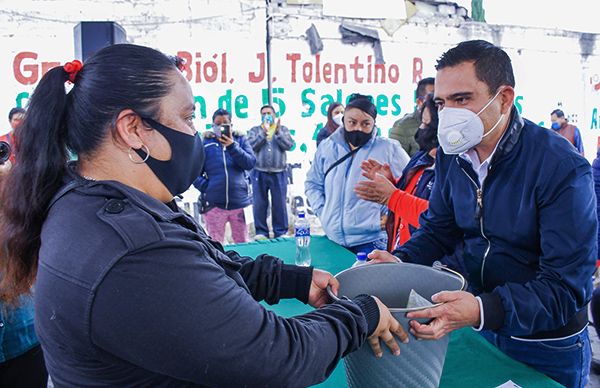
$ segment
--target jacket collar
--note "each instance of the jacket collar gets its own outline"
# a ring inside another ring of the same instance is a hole
[[[154,217],[162,221],[171,221],[183,216],[183,212],[177,207],[174,200],[169,203],[163,203],[145,193],[116,181],[92,181],[85,179],[76,173],[76,163],[73,162],[69,164],[65,178],[66,184],[71,185],[71,190],[76,190],[92,196],[113,196],[123,199],[127,199],[137,206],[143,209]],[[61,192],[61,196],[67,193],[69,191]],[[52,204],[59,198],[55,198],[51,203]],[[178,211],[173,210],[176,207]]]
[[[525,124],[523,119],[518,112],[514,105],[511,109],[511,116],[509,124],[505,132],[501,138],[497,147],[496,152],[492,160],[494,162],[500,159],[504,156],[511,152],[518,142],[522,131]]]
[[[429,153],[425,151],[417,151],[419,152],[415,155],[419,155],[417,160],[414,165],[414,167],[420,167],[424,166],[429,167],[433,166],[435,163],[435,159],[429,155]]]

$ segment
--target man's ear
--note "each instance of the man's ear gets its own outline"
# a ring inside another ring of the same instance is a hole
[[[514,103],[515,93],[514,88],[510,86],[504,86],[504,88],[500,93],[499,97],[501,97],[501,103],[502,101],[501,109],[501,113],[504,114],[509,114],[511,110]]]
[[[142,132],[147,130],[144,128],[146,127],[141,118],[136,112],[130,109],[126,109],[120,112],[115,122],[114,132],[114,136],[116,143],[123,146],[126,148],[141,149],[143,144]]]

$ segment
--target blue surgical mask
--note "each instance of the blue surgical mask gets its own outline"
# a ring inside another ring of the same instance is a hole
[[[274,120],[272,116],[269,114],[263,114],[262,119],[263,123],[264,123],[269,126],[273,124]]]
[[[203,166],[205,157],[204,152],[204,148],[202,140],[197,134],[189,135],[168,127],[150,118],[143,118],[150,126],[164,136],[171,148],[171,159],[166,161],[158,160],[147,154],[141,149],[135,150],[136,152],[143,160],[147,158],[146,163],[148,166],[174,197],[186,191],[194,181],[200,174]]]
[[[559,123],[557,122],[552,122],[551,127],[554,130],[559,130],[561,127]]]

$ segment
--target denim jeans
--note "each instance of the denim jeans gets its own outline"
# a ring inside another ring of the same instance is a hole
[[[287,190],[287,172],[270,173],[254,170],[252,175],[253,195],[253,211],[256,234],[260,234],[269,237],[269,231],[267,221],[267,213],[269,205],[269,191],[271,196],[271,213],[273,230],[275,238],[284,235],[288,232],[288,222],[286,202]]]
[[[577,387],[585,387],[589,380],[591,357],[591,347],[587,327],[581,333],[565,339],[545,341],[523,341],[496,334],[490,331],[481,331],[482,336],[510,357],[527,365],[548,376],[568,388]]]
[[[364,253],[368,254],[372,251],[377,249],[386,251],[387,247],[387,238],[381,239],[362,244],[351,247],[346,247],[347,249],[356,254],[360,252],[364,252]]]

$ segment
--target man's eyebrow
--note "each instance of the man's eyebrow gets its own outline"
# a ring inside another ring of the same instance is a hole
[[[458,93],[454,93],[448,96],[448,100],[449,98],[451,100],[463,97],[471,97],[473,94],[473,92],[456,92]]]

